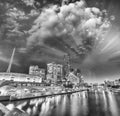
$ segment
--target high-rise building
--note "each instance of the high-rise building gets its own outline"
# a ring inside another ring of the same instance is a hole
[[[62,78],[63,74],[63,66],[64,65],[58,64],[56,66],[57,70],[56,68],[57,72],[57,74],[58,78]]]
[[[54,66],[54,62],[52,63],[47,64],[47,72],[48,74],[52,74],[53,72]]]
[[[64,74],[65,76],[68,75],[71,67],[70,62],[70,57],[67,53],[65,56],[64,54]]]
[[[54,79],[54,82],[57,82],[59,79],[60,81],[63,75],[63,65],[54,63],[53,61],[52,63],[48,63],[47,66],[47,75],[49,78],[50,79],[51,77],[52,82]]]

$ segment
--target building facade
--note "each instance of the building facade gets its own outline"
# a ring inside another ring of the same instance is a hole
[[[45,69],[40,68],[36,65],[37,66],[30,66],[29,69],[29,74],[35,76],[36,76],[43,79],[44,81],[45,79]]]
[[[79,78],[72,72],[70,72],[67,78],[68,81],[75,85],[79,84]]]
[[[70,57],[67,53],[65,56],[64,54],[64,75],[67,76],[68,76],[68,75],[70,71],[71,66],[70,63]]]
[[[57,82],[57,81],[62,79],[63,75],[63,65],[54,63],[53,61],[52,63],[48,63],[47,66],[47,79],[51,79],[52,81]]]

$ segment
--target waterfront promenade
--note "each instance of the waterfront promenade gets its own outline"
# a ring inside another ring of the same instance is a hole
[[[15,107],[14,109],[10,111],[11,110],[7,109],[7,107],[2,104],[4,102],[15,102],[20,101],[18,102],[23,101],[25,101],[35,99],[47,99],[48,96],[48,98],[53,97],[65,95],[69,95],[79,92],[87,91],[87,89],[78,89],[74,90],[76,89],[70,90],[71,89],[68,90],[62,89],[61,93],[59,90],[59,93],[54,93],[56,92],[52,93],[51,93],[49,89],[49,93],[47,92],[43,94],[45,95],[41,94],[40,96],[38,95],[35,96],[35,94],[36,92],[35,91],[30,95],[34,95],[34,96],[30,96],[28,97],[27,95],[27,97],[23,95],[24,96],[17,98],[18,97],[15,98],[14,96],[14,99],[11,99],[11,96],[10,99],[0,100],[0,102],[3,102],[1,103],[0,103],[0,109],[5,115],[6,116],[17,116],[15,115],[20,116],[29,116],[27,113]]]
[[[101,90],[103,91],[94,91],[96,92],[88,91],[83,91],[70,94],[66,94],[62,95],[51,96],[40,98],[30,99],[14,101],[7,101],[1,102],[2,104],[2,110],[5,110],[2,114],[0,111],[0,116],[88,116],[88,115],[97,116],[120,116],[120,111],[119,107],[120,103],[119,94],[114,93],[109,91]],[[3,113],[7,113],[6,112],[8,113],[5,115]]]
[[[30,99],[39,98],[51,96],[61,95],[66,94],[70,94],[83,91],[85,91],[88,89],[82,88],[74,88],[76,89],[70,88],[65,88],[62,86],[54,86],[56,87],[52,86],[54,87],[49,86],[39,87],[17,87],[17,88],[10,86],[4,86],[0,88],[0,101],[7,101],[11,100],[11,101],[15,100],[19,100]],[[4,96],[4,100],[3,98]]]

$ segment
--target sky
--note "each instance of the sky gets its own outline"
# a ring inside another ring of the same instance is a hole
[[[120,8],[120,4],[119,0],[72,0],[18,0],[7,0],[9,1],[0,0],[0,71],[4,73],[7,69],[12,53],[13,48],[16,48],[14,59],[11,71],[14,72],[24,73],[28,73],[28,69],[30,65],[38,65],[42,68],[46,68],[46,63],[53,62],[65,64],[63,60],[65,54],[69,54],[72,67],[75,68],[80,68],[84,77],[86,82],[102,82],[107,79],[114,80],[120,77],[120,37],[119,33],[120,29],[120,16],[119,12]]]
[[[108,32],[105,36],[102,43],[97,44],[97,46],[87,58],[85,58],[84,62],[85,62],[83,66],[85,71],[86,72],[88,71],[88,75],[87,72],[86,75],[88,77],[87,80],[92,82],[91,79],[92,77],[94,82],[102,82],[104,80],[114,80],[120,78],[120,53],[119,55],[120,47],[120,37],[119,33],[120,29],[119,28],[120,24],[119,19],[120,19],[119,10],[120,2],[117,0],[103,0],[103,3],[101,3],[102,7],[100,8],[105,8],[110,16],[114,16],[115,19],[112,21],[111,22],[112,26]],[[95,2],[92,4],[96,4]]]

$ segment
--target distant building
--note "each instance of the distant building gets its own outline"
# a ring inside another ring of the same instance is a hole
[[[48,64],[47,65],[47,72],[48,74],[52,74],[53,72],[54,63],[50,63]]]
[[[70,57],[67,53],[65,56],[64,54],[64,74],[66,77],[69,73],[71,68],[70,61]]]
[[[51,79],[52,81],[57,82],[57,81],[62,79],[63,75],[63,65],[54,63],[53,61],[52,63],[48,63],[47,66],[47,79]]]
[[[71,68],[69,72],[68,76],[66,76],[67,80],[72,81],[70,82],[74,84],[77,85],[75,84],[79,85],[83,85],[84,83],[84,79],[81,73],[81,70],[79,69],[73,69]]]
[[[29,74],[35,76],[37,76],[43,79],[44,81],[45,77],[45,69],[40,68],[36,65],[37,66],[30,66],[29,69]]]
[[[71,82],[71,83],[75,85],[79,84],[79,78],[72,72],[70,72],[67,78],[67,80]]]
[[[84,84],[84,78],[81,74],[80,79],[80,84]]]
[[[114,85],[120,85],[120,84],[119,80],[115,80],[114,83]]]
[[[111,81],[105,80],[104,82],[106,87],[114,86],[115,82],[114,84],[114,81]]]
[[[56,71],[57,69],[57,80],[61,80],[62,77],[63,79],[63,65],[59,64],[57,64],[56,69],[57,67]]]

